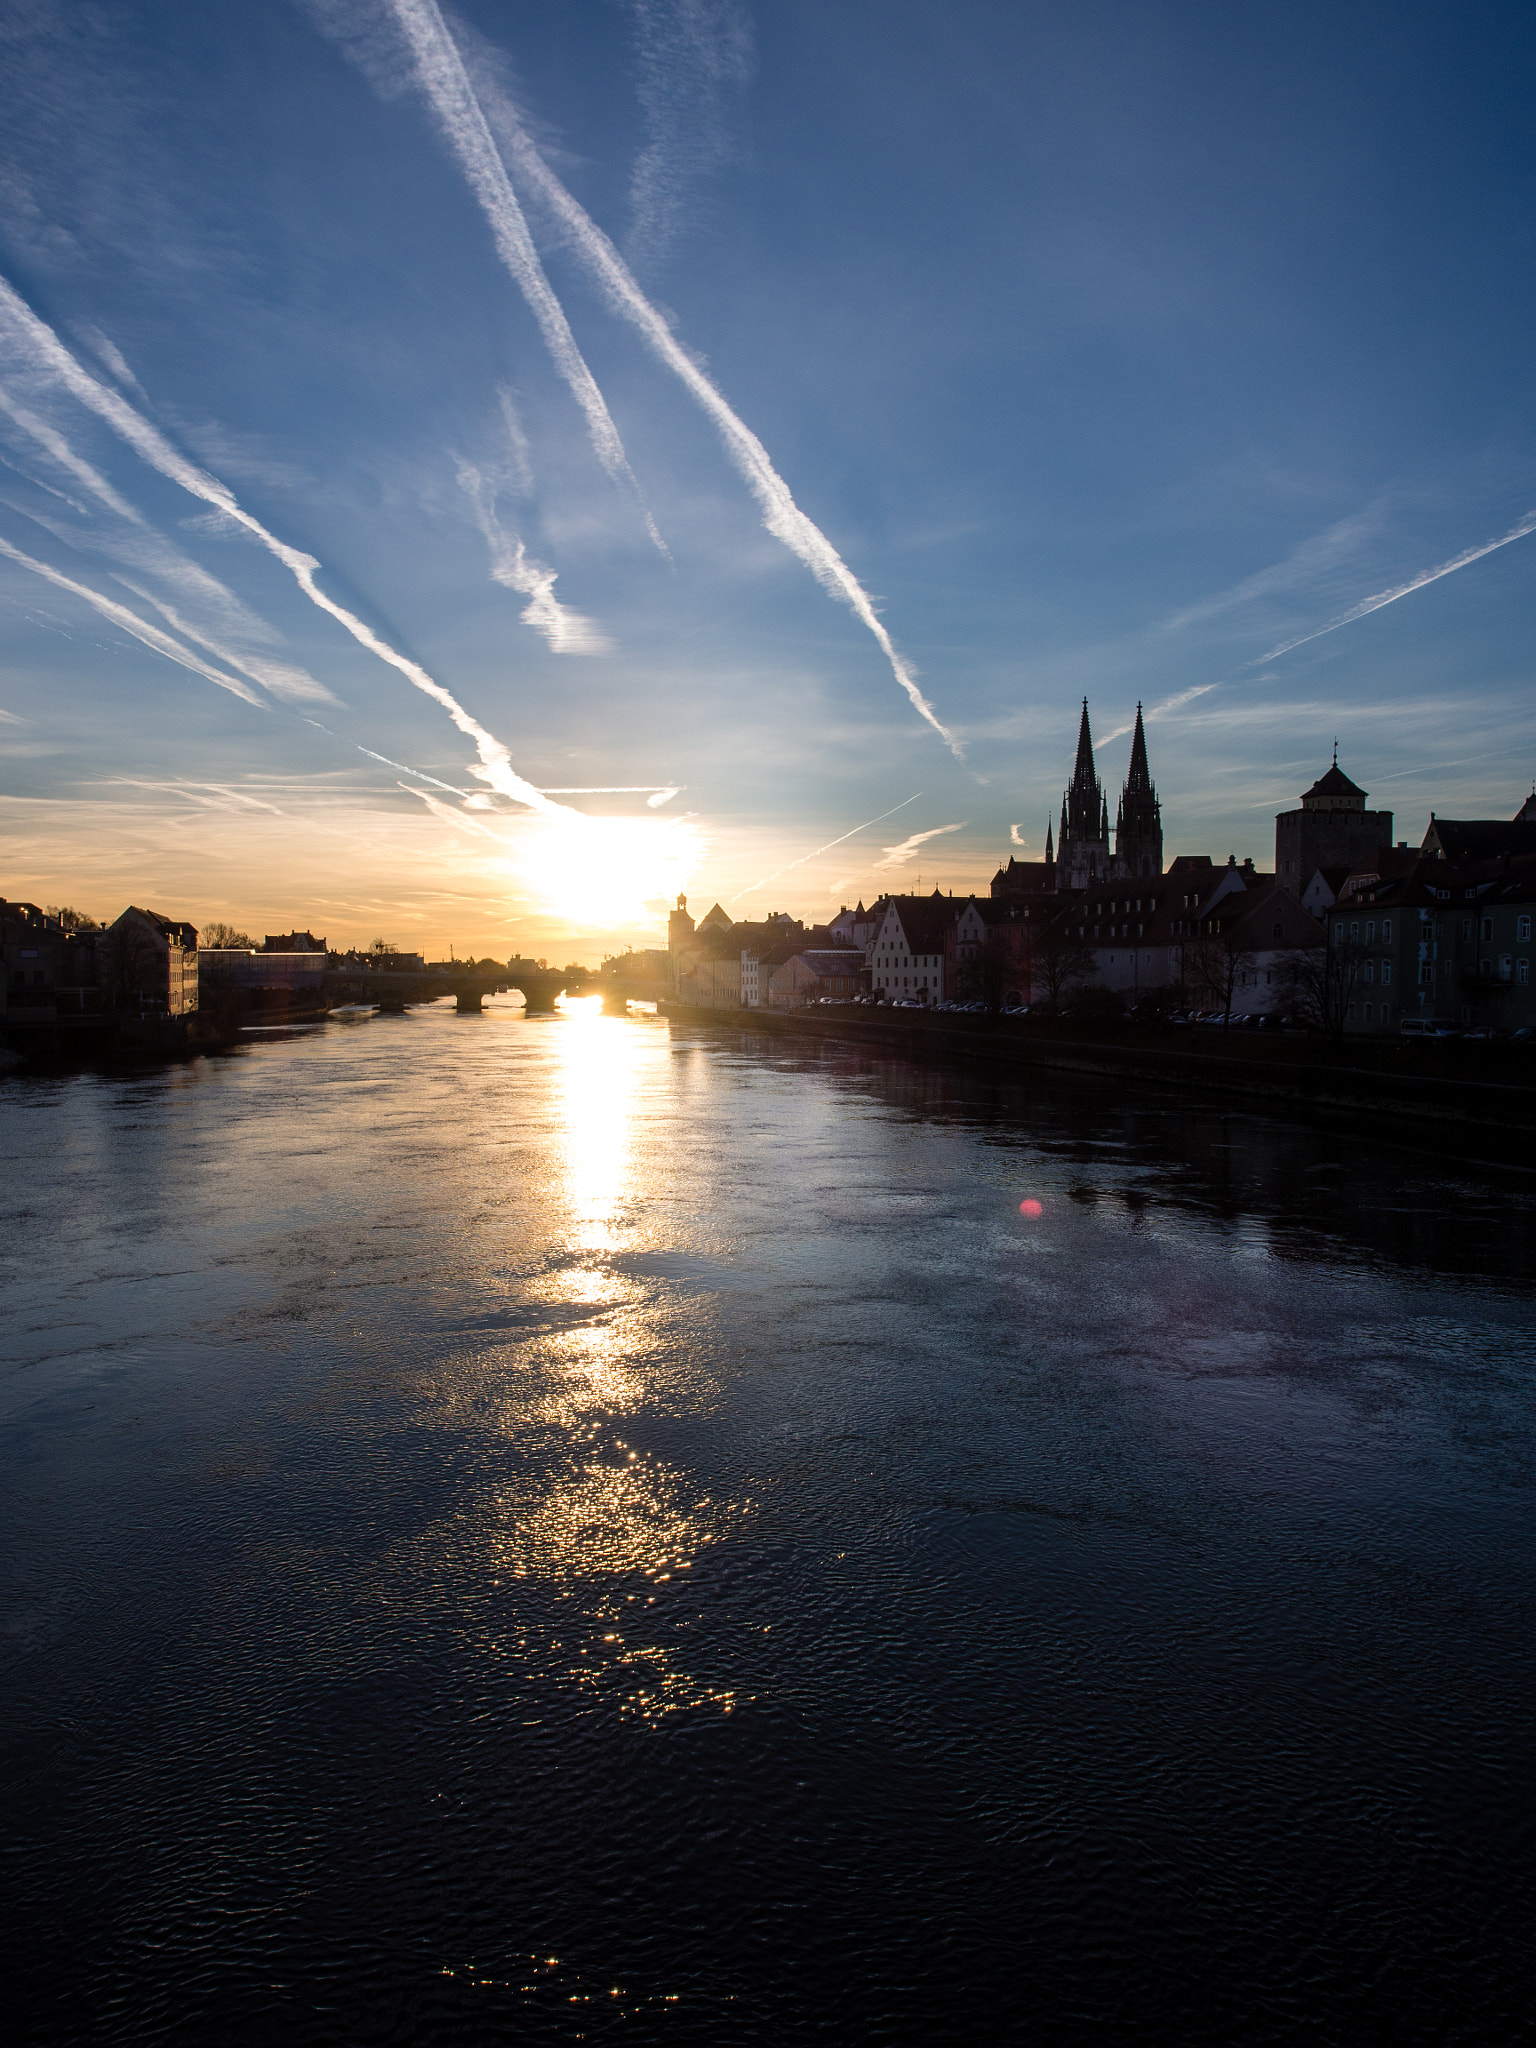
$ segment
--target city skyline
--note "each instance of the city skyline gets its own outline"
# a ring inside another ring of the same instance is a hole
[[[1531,172],[1521,138],[1534,52],[1513,9],[1375,13],[1040,10],[641,4],[620,8],[316,2],[213,19],[179,5],[86,18],[44,5],[13,34],[0,188],[0,609],[5,893],[115,915],[129,899],[181,915],[481,954],[583,958],[655,940],[678,888],[760,913],[771,885],[807,908],[914,886],[979,889],[1008,849],[1040,859],[1088,695],[1103,783],[1119,790],[1140,699],[1169,851],[1268,859],[1273,817],[1339,755],[1417,845],[1431,811],[1508,816],[1531,788],[1536,436],[1524,365]]]

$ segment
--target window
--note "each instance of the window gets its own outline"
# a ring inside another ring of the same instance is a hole
[[[1419,964],[1418,977],[1419,982],[1422,986],[1431,984],[1433,979],[1433,967],[1429,962]]]
[[[1350,938],[1352,942],[1358,941],[1360,934],[1360,929],[1358,921],[1352,921],[1350,925]]]
[[[1374,984],[1375,968],[1375,962],[1368,960],[1364,963],[1363,972],[1363,979],[1368,984]]]
[[[1342,944],[1344,937],[1344,927],[1342,923],[1336,923],[1334,929],[1334,935],[1335,943]]]
[[[1510,981],[1512,974],[1512,963],[1511,956],[1506,953],[1499,956],[1499,979],[1506,982]]]
[[[1391,943],[1392,933],[1391,919],[1383,919],[1381,930],[1382,943],[1387,944]]]
[[[1481,937],[1484,942],[1492,941],[1493,936],[1493,918],[1486,916],[1481,919]]]
[[[1522,986],[1528,985],[1529,979],[1529,958],[1522,955],[1516,963],[1516,982]]]
[[[1363,1018],[1366,1023],[1373,1021],[1373,1007],[1371,1002],[1368,1001],[1363,1004]]]
[[[1375,939],[1375,919],[1367,921],[1365,929],[1365,939],[1367,944],[1373,944]]]
[[[1389,985],[1391,981],[1391,963],[1388,959],[1381,962],[1380,980],[1383,985]]]
[[[1283,924],[1276,922],[1272,928],[1272,935],[1275,940],[1279,941],[1283,939]]]
[[[1519,941],[1524,942],[1529,940],[1531,936],[1531,917],[1528,913],[1517,918],[1517,927],[1516,936]]]
[[[1463,917],[1461,921],[1461,936],[1464,941],[1470,941],[1472,934],[1472,919]]]

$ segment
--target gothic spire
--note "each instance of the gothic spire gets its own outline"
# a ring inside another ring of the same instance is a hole
[[[1125,785],[1125,795],[1134,797],[1151,793],[1152,787],[1147,755],[1141,702],[1138,702],[1130,764]]]
[[[1048,818],[1047,834],[1045,845],[1045,863],[1049,867],[1054,865],[1054,848],[1051,825]],[[1533,785],[1533,798],[1536,798],[1536,785]]]
[[[1097,780],[1094,763],[1094,752],[1088,713],[1088,699],[1084,696],[1080,729],[1072,787],[1074,792],[1085,796],[1097,791]]]

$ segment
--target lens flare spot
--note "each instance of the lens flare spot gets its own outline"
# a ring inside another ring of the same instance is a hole
[[[1040,1218],[1043,1214],[1043,1204],[1037,1199],[1030,1197],[1022,1200],[1019,1205],[1020,1214],[1029,1219]]]

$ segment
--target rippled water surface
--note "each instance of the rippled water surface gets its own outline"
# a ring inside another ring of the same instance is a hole
[[[1088,1082],[1027,1086],[652,1019],[457,1017],[444,1008],[279,1036],[170,1072],[0,1082],[4,1280],[3,1392],[5,1895],[0,2027],[25,2042],[1105,2041],[1508,2042],[1531,2039],[1533,1177],[1435,1156],[1405,1123],[1337,1133]]]

